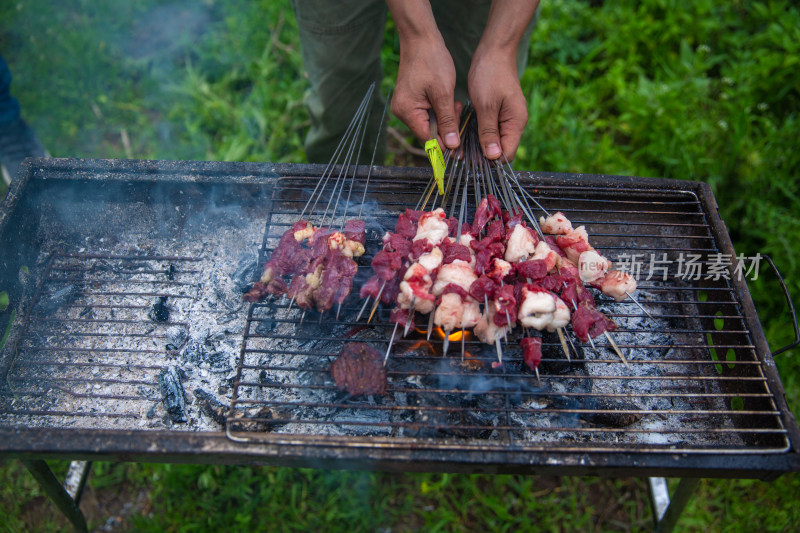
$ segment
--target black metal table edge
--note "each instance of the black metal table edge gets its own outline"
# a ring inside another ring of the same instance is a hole
[[[310,443],[277,444],[265,442],[237,443],[227,438],[224,432],[193,433],[169,431],[154,434],[143,431],[78,430],[68,429],[51,432],[44,430],[0,428],[0,456],[27,459],[72,459],[136,462],[254,464],[300,467],[385,471],[450,472],[507,474],[630,476],[729,478],[746,478],[770,481],[787,472],[800,471],[800,454],[793,452],[781,453],[713,454],[626,452],[556,452],[538,453],[514,451],[461,450],[458,454],[443,450],[396,446],[390,448],[347,446],[341,447]]]

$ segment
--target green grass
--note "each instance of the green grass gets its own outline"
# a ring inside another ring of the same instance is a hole
[[[617,174],[702,180],[711,184],[738,253],[772,255],[794,295],[800,294],[800,190],[800,13],[792,2],[643,1],[587,2],[544,1],[522,82],[529,102],[530,119],[515,166],[520,169]],[[183,6],[152,0],[107,3],[71,0],[54,5],[43,0],[17,1],[0,5],[0,47],[15,75],[13,90],[48,150],[55,156],[303,162],[302,138],[308,122],[301,102],[305,89],[295,25],[287,2],[208,0]],[[96,527],[115,515],[126,530],[183,531],[299,529],[406,530],[645,530],[650,524],[643,483],[638,480],[340,472],[283,468],[113,464],[96,464],[84,506]],[[790,531],[800,522],[800,476],[792,473],[772,483],[743,480],[704,480],[681,521],[681,531]],[[65,524],[17,462],[0,465],[0,526],[11,531],[65,529]],[[773,276],[763,266],[761,277],[749,285],[772,347],[792,340],[785,304]],[[776,358],[790,407],[800,413],[800,368],[795,351]],[[387,31],[383,56],[387,72],[384,89],[390,87],[398,61],[397,40]],[[125,514],[122,501],[141,502]]]

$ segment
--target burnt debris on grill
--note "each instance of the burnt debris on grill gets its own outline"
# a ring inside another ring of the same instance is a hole
[[[198,338],[193,338],[189,340],[181,353],[181,361],[185,364],[197,365],[201,368],[208,368],[211,372],[218,373],[226,373],[232,370],[229,354],[222,345],[224,338],[224,334],[211,335],[209,332],[206,332]]]
[[[331,365],[331,373],[338,388],[354,396],[363,394],[368,395],[375,394],[380,395],[384,394],[388,383],[381,353],[367,344],[355,342],[351,342],[344,346],[339,356]]]
[[[148,315],[150,319],[156,322],[168,322],[170,314],[169,309],[166,304],[167,302],[167,296],[160,296],[152,306]]]
[[[179,371],[176,367],[172,366],[160,372],[158,379],[163,405],[171,420],[176,423],[184,423],[188,421],[186,410],[184,392]]]
[[[252,286],[253,282],[258,279],[259,271],[258,255],[252,252],[245,252],[238,259],[236,268],[230,276],[235,285],[243,294],[248,292]]]

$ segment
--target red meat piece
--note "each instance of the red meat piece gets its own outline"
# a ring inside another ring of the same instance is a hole
[[[564,283],[568,278],[558,274],[549,274],[541,278],[537,282],[543,289],[559,294],[563,291],[564,287]]]
[[[455,238],[458,230],[458,217],[451,217],[447,219],[448,231],[448,236]]]
[[[399,293],[399,287],[400,281],[402,274],[397,276],[397,278],[387,281],[381,296],[381,300],[385,305],[389,305],[395,302]]]
[[[381,250],[373,257],[372,264],[373,269],[378,276],[385,280],[389,280],[398,275],[398,271],[402,268],[405,256],[403,256],[396,252],[390,252],[385,250]]]
[[[460,286],[452,283],[448,283],[444,288],[437,302],[438,306],[441,302],[441,296],[452,293],[458,294],[461,297],[462,301],[467,298],[468,294],[466,290],[465,290]]]
[[[423,212],[407,209],[405,212],[400,214],[395,226],[394,232],[408,239],[412,239],[416,234],[419,220]]]
[[[309,284],[305,281],[305,276],[301,275],[295,275],[292,279],[287,295],[291,298],[293,298],[297,306],[304,309],[311,309],[313,305],[313,290]]]
[[[390,321],[399,325],[399,326],[404,328],[409,320],[410,322],[409,328],[414,328],[415,325],[413,319],[410,315],[409,310],[407,309],[394,308],[390,314]]]
[[[439,246],[443,254],[443,264],[448,264],[457,259],[467,262],[471,261],[471,255],[468,247],[457,243],[446,240]]]
[[[489,194],[486,198],[488,201],[488,205],[489,217],[496,216],[502,220],[502,216],[503,212],[501,202],[493,195]]]
[[[531,260],[520,262],[515,265],[517,274],[521,277],[533,280],[538,280],[544,278],[547,274],[547,268],[546,261],[541,259],[534,259],[536,260]]]
[[[472,235],[476,237],[484,228],[490,217],[489,208],[488,197],[484,197],[479,203],[474,216],[472,224]]]
[[[566,235],[559,235],[556,237],[556,241],[559,247],[566,252],[568,248],[575,256],[579,256],[583,252],[591,250],[593,248],[576,232],[571,232]]]
[[[506,326],[509,322],[515,323],[517,319],[517,308],[513,285],[504,285],[495,289],[494,300],[497,311],[494,316],[494,323],[500,327]]]
[[[483,249],[476,254],[476,260],[475,271],[482,273],[491,269],[491,261],[496,257],[502,257],[506,247],[500,242],[495,242]]]
[[[346,239],[358,242],[363,245],[366,243],[365,222],[361,220],[347,220],[345,223],[344,232]]]
[[[527,337],[520,340],[520,345],[523,351],[523,361],[532,371],[539,367],[542,357],[542,350],[541,352],[542,339],[538,337]]]
[[[266,297],[270,293],[267,289],[267,284],[259,282],[255,282],[252,287],[248,292],[243,295],[243,300],[251,302],[257,302],[261,300]]]
[[[418,258],[423,254],[429,252],[433,249],[433,244],[426,239],[421,238],[421,239],[412,242],[412,247],[411,256],[414,260]]]
[[[309,224],[307,220],[299,220],[293,224],[288,232],[291,232],[292,235],[297,231],[303,230],[307,228]]]
[[[552,250],[560,256],[566,258],[566,254],[560,247],[555,237],[549,235],[545,235],[545,242],[549,245]]]
[[[503,218],[505,225],[506,233],[510,235],[516,225],[520,224],[522,221],[522,213],[518,212],[512,216],[511,212],[504,212]]]
[[[590,338],[594,338],[606,331],[612,332],[617,329],[616,323],[587,302],[582,302],[572,314],[571,319],[574,333],[581,342],[587,342]]]
[[[392,232],[384,243],[384,250],[393,251],[404,257],[408,256],[412,250],[412,241],[401,235]]]
[[[490,224],[487,229],[486,236],[483,240],[489,239],[500,242],[505,240],[505,226],[501,220],[496,220]]]
[[[486,275],[482,275],[472,283],[469,290],[469,294],[479,302],[484,302],[485,297],[492,298],[494,292],[498,285],[498,283]]]
[[[381,287],[386,281],[376,275],[371,278],[365,283],[361,286],[359,294],[362,299],[369,297],[373,298],[377,298],[378,293],[381,291]]]

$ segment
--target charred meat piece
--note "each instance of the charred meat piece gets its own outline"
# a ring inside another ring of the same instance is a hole
[[[381,354],[375,349],[365,343],[351,342],[344,346],[339,356],[331,365],[331,374],[338,388],[354,396],[363,394],[368,395],[376,394],[381,395],[385,393],[388,382]]]

